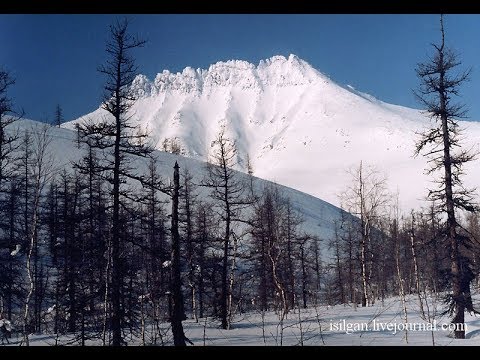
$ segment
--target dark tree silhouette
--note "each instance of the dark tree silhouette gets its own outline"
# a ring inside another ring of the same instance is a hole
[[[54,122],[54,126],[61,128],[60,127],[64,120],[63,115],[63,111],[60,105],[58,103],[55,110]]]
[[[8,96],[8,91],[11,86],[15,84],[15,80],[10,75],[7,71],[1,70],[0,73],[0,191],[2,190],[3,182],[12,175],[13,170],[11,166],[12,157],[14,152],[18,147],[16,144],[18,138],[18,134],[11,129],[8,132],[7,127],[8,127],[23,116],[23,111],[19,113],[15,112],[12,101]]]
[[[14,122],[22,117],[23,113],[18,114],[14,111],[12,102],[8,95],[8,90],[15,82],[8,72],[4,70],[0,70],[0,228],[1,232],[0,239],[0,301],[6,302],[8,318],[11,318],[12,312],[14,293],[13,278],[16,272],[15,267],[15,260],[9,253],[15,249],[15,226],[14,221],[15,211],[14,207],[18,201],[18,185],[12,183],[14,172],[13,162],[15,157],[15,151],[18,147],[18,135],[11,126]]]
[[[179,167],[177,162],[175,162],[174,171],[174,178],[172,198],[171,232],[172,241],[171,262],[171,284],[170,284],[173,303],[173,309],[171,317],[172,332],[175,346],[186,346],[182,322],[185,316],[184,313],[183,302],[181,273],[180,258],[180,247],[179,224],[178,210],[179,200],[179,191],[180,187],[179,180]]]
[[[99,67],[98,71],[106,76],[105,91],[102,106],[111,116],[100,122],[82,124],[79,129],[84,141],[92,147],[101,150],[104,158],[101,164],[96,169],[112,186],[111,194],[112,210],[112,227],[110,243],[111,249],[111,271],[110,298],[112,306],[111,315],[112,344],[117,347],[124,343],[122,336],[122,326],[124,314],[122,307],[121,295],[124,282],[122,264],[122,244],[120,210],[122,206],[122,199],[131,199],[130,192],[126,190],[124,184],[128,178],[145,183],[145,176],[139,175],[137,169],[128,164],[135,156],[146,157],[152,153],[153,148],[145,143],[146,134],[140,133],[135,125],[132,125],[128,112],[136,98],[130,86],[136,75],[137,68],[130,54],[131,50],[143,46],[146,42],[128,33],[128,21],[124,20],[110,26],[110,38],[105,49],[109,57],[105,65]],[[75,165],[82,170],[82,164]]]
[[[445,45],[445,33],[442,15],[440,19],[441,40],[439,44],[432,44],[434,49],[434,55],[428,62],[418,64],[416,71],[421,83],[419,90],[414,93],[435,122],[434,126],[422,134],[416,146],[415,156],[421,153],[429,159],[430,167],[426,174],[441,172],[441,176],[436,181],[437,187],[429,191],[428,199],[435,202],[437,206],[436,211],[446,214],[447,220],[440,231],[449,247],[450,253],[450,271],[452,292],[448,299],[450,303],[449,312],[453,317],[451,322],[463,326],[465,310],[474,311],[470,293],[470,283],[473,279],[470,259],[466,254],[471,245],[471,239],[461,233],[457,212],[463,210],[470,212],[478,211],[478,206],[473,203],[473,190],[465,189],[461,179],[464,164],[474,159],[475,154],[460,147],[461,131],[457,119],[465,116],[466,112],[464,106],[453,102],[453,98],[459,94],[459,86],[468,79],[469,71],[463,72],[456,72],[457,66],[461,64],[454,52]],[[455,338],[465,338],[465,331],[460,326],[455,332]]]

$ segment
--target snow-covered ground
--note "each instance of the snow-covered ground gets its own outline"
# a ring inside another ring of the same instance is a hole
[[[275,56],[256,65],[244,61],[234,60],[213,64],[207,69],[193,69],[188,67],[176,75],[165,70],[152,81],[141,75],[137,77],[132,86],[140,98],[133,107],[131,114],[151,134],[160,149],[165,138],[176,138],[181,144],[187,156],[206,161],[212,140],[223,126],[229,136],[237,141],[240,169],[246,172],[246,158],[248,153],[256,176],[275,181],[325,200],[335,205],[340,205],[338,194],[349,185],[350,178],[346,170],[363,162],[375,166],[388,175],[388,187],[393,193],[399,191],[400,205],[405,211],[422,206],[431,180],[423,174],[428,162],[423,157],[413,158],[416,133],[429,125],[430,120],[418,110],[385,103],[350,86],[341,86],[295,55]],[[480,122],[460,122],[465,129],[465,147],[477,149],[480,141]],[[475,187],[480,173],[480,166],[477,160],[467,167],[466,187]],[[75,122],[87,119],[97,120],[107,116],[105,110],[100,109],[64,125],[71,128]]]
[[[252,312],[235,315],[231,330],[223,330],[219,328],[219,321],[211,318],[199,319],[198,323],[191,319],[183,322],[186,336],[193,342],[194,346],[268,346],[350,346],[355,345],[370,346],[409,345],[444,346],[455,345],[480,345],[480,317],[466,314],[466,340],[453,339],[448,329],[450,322],[447,316],[439,315],[444,308],[440,299],[429,298],[429,306],[423,307],[430,312],[430,321],[426,321],[428,314],[424,317],[420,316],[419,302],[416,295],[409,295],[407,299],[407,320],[406,322],[400,297],[388,298],[366,308],[338,305],[333,307],[324,305],[311,308],[291,311],[282,323],[274,312]],[[156,345],[172,345],[172,340],[169,323],[160,324],[162,338],[157,339]],[[56,340],[54,335],[31,335],[31,345],[54,345]],[[126,340],[131,345],[142,345],[142,340],[137,336],[129,337],[127,332]],[[63,336],[57,339],[58,344],[71,344],[71,337]],[[147,329],[145,339],[146,346],[153,344]],[[101,340],[87,341],[87,345],[101,345]],[[13,338],[10,345],[18,345],[21,339]],[[474,298],[479,301],[479,295]]]

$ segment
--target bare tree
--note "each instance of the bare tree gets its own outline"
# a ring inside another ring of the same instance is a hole
[[[387,204],[388,199],[386,187],[386,178],[379,173],[375,168],[369,167],[365,170],[361,161],[359,167],[351,170],[352,184],[341,196],[342,200],[348,211],[358,217],[358,224],[360,236],[359,246],[362,288],[362,307],[368,306],[372,303],[370,284],[372,260],[371,241],[372,231],[381,214]]]
[[[38,228],[40,215],[40,201],[43,190],[45,186],[50,180],[53,174],[53,160],[48,149],[51,140],[48,136],[48,128],[44,127],[41,129],[35,129],[34,133],[34,140],[32,168],[29,175],[33,180],[33,195],[32,214],[29,222],[28,235],[28,251],[26,259],[26,271],[28,279],[28,292],[24,303],[23,326],[23,331],[24,341],[27,346],[29,345],[30,319],[30,306],[31,298],[35,291],[38,283],[35,278],[38,275],[36,270],[33,266],[37,261],[38,254],[37,247]]]
[[[406,300],[405,285],[404,287],[405,280],[401,270],[400,263],[401,262],[400,255],[400,247],[399,224],[399,197],[397,192],[395,202],[392,208],[393,215],[391,220],[390,229],[390,235],[392,239],[394,245],[395,257],[395,264],[397,279],[399,295],[401,299],[403,314],[403,319],[405,326],[405,342],[408,343],[408,332],[407,328],[408,320],[407,304]]]
[[[436,121],[432,128],[422,133],[416,147],[415,156],[421,153],[429,159],[430,166],[427,171],[429,175],[441,171],[441,176],[436,180],[437,188],[429,190],[428,199],[437,203],[436,211],[445,214],[447,218],[446,222],[441,231],[444,238],[450,249],[450,269],[452,292],[449,298],[450,303],[449,312],[452,317],[452,323],[458,324],[458,328],[455,332],[455,338],[465,339],[464,322],[464,310],[474,311],[470,293],[470,284],[474,277],[471,268],[471,260],[466,254],[472,240],[459,232],[458,211],[476,212],[479,207],[473,203],[473,190],[466,189],[463,185],[461,178],[463,174],[463,165],[475,158],[475,154],[471,152],[461,148],[461,131],[457,119],[466,116],[465,106],[453,102],[453,98],[459,94],[459,87],[468,79],[469,71],[456,72],[457,66],[461,64],[456,54],[445,43],[445,33],[442,14],[440,18],[441,40],[439,44],[432,44],[434,51],[433,57],[426,62],[418,64],[416,71],[421,83],[419,90],[415,92],[418,99],[426,108],[427,113]]]
[[[63,116],[63,112],[61,107],[58,103],[55,110],[54,122],[54,126],[60,128],[60,127],[64,120]]]
[[[179,210],[180,225],[183,231],[184,237],[187,268],[187,273],[188,285],[190,292],[190,300],[192,315],[196,322],[198,322],[198,317],[196,297],[195,270],[194,253],[195,249],[193,235],[193,210],[196,199],[195,186],[192,179],[194,178],[186,168],[182,174],[182,186],[180,190],[180,196],[182,203],[182,205]]]
[[[219,215],[225,227],[223,238],[223,251],[221,281],[221,300],[220,309],[221,325],[223,329],[230,329],[230,324],[228,320],[229,308],[228,304],[229,294],[229,268],[228,264],[231,256],[230,249],[232,237],[232,226],[234,221],[240,221],[241,210],[247,207],[252,202],[245,193],[246,186],[240,181],[232,168],[236,162],[236,152],[235,143],[226,137],[222,129],[213,144],[215,146],[211,161],[207,162],[207,175],[201,185],[212,189],[212,198],[217,202],[219,209]]]
[[[177,162],[175,162],[174,169],[174,178],[172,198],[171,232],[172,241],[171,262],[171,284],[170,284],[173,303],[173,310],[171,316],[171,321],[173,337],[175,346],[186,346],[185,342],[186,338],[184,334],[182,322],[185,316],[184,311],[183,295],[181,289],[182,285],[181,276],[180,253],[179,219],[178,215],[179,195],[180,184],[179,177],[179,167]]]
[[[134,156],[147,157],[153,152],[153,148],[145,143],[146,134],[139,133],[137,126],[131,124],[131,118],[127,115],[136,98],[130,86],[136,75],[137,69],[129,51],[144,45],[145,41],[133,36],[128,33],[128,20],[123,20],[110,26],[110,38],[105,49],[109,57],[105,65],[99,67],[98,71],[106,76],[105,91],[102,107],[112,116],[95,123],[84,123],[79,128],[85,142],[94,148],[101,150],[103,155],[103,163],[96,169],[112,186],[111,196],[112,206],[112,229],[109,243],[111,247],[111,260],[110,269],[112,274],[110,287],[112,308],[111,315],[112,345],[119,346],[124,343],[122,336],[123,311],[121,297],[123,282],[121,228],[120,210],[122,206],[122,199],[131,199],[131,193],[122,186],[128,178],[142,182],[146,181],[145,176],[138,174],[136,169],[129,164]],[[82,170],[81,164],[75,166]]]
[[[416,241],[415,226],[415,216],[412,210],[411,217],[411,227],[409,232],[411,249],[412,256],[414,268],[415,285],[416,289],[417,295],[419,302],[420,311],[422,316],[425,317],[425,313],[424,309],[423,302],[421,295],[422,294],[422,290],[420,282],[420,278],[418,262],[417,251]]]
[[[0,229],[4,232],[0,238],[0,302],[2,305],[6,301],[8,316],[11,317],[12,310],[13,286],[13,276],[14,272],[13,259],[10,255],[10,251],[5,252],[6,259],[3,255],[3,248],[11,248],[15,240],[14,227],[14,217],[16,198],[15,192],[17,187],[12,181],[14,170],[12,163],[14,159],[14,153],[18,146],[18,135],[11,125],[23,115],[14,111],[12,102],[8,95],[8,91],[15,81],[6,70],[0,70],[0,220]]]

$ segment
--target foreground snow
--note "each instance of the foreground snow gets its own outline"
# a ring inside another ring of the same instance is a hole
[[[480,318],[473,315],[466,315],[466,340],[457,340],[452,338],[449,331],[441,328],[448,328],[450,322],[447,316],[438,315],[443,308],[440,301],[429,297],[430,324],[420,316],[417,295],[412,295],[407,298],[407,327],[415,330],[403,331],[405,323],[402,302],[398,297],[386,299],[370,307],[365,308],[339,305],[331,307],[327,306],[297,310],[289,313],[282,324],[275,313],[250,312],[236,316],[231,330],[218,329],[218,321],[210,318],[199,319],[198,324],[193,320],[184,321],[185,334],[196,346],[237,346],[241,345],[252,346],[294,346],[305,345],[324,346],[381,345],[427,345],[431,346],[464,345],[480,345]],[[32,346],[55,345],[55,336],[33,335],[30,341]],[[162,339],[157,339],[157,345],[172,345],[170,329],[168,322],[161,324]],[[139,337],[127,337],[128,345],[143,345]],[[58,344],[71,344],[71,338],[65,336],[58,339]],[[89,341],[86,345],[101,345],[100,341]],[[11,345],[19,345],[20,339],[11,339]],[[151,345],[147,331],[145,345]],[[480,301],[480,296],[476,295],[476,302]]]

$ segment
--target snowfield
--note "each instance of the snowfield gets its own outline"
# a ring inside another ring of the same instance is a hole
[[[450,336],[448,316],[440,316],[443,306],[439,298],[428,297],[430,321],[426,321],[420,314],[417,295],[409,295],[407,299],[407,323],[405,320],[400,297],[388,298],[369,307],[362,308],[349,305],[325,306],[291,311],[282,323],[274,312],[248,312],[236,315],[230,330],[221,330],[218,320],[208,318],[199,319],[198,324],[193,320],[187,320],[183,322],[186,335],[195,346],[373,346],[410,346],[415,345],[438,346],[471,346],[480,344],[480,317],[466,314],[466,339],[462,340],[454,339]],[[65,336],[55,339],[55,335],[32,335],[30,341],[32,346],[61,345],[72,344],[72,338]],[[155,345],[173,345],[170,323],[162,323],[160,327],[161,337],[157,337]],[[132,335],[126,330],[126,341],[131,345],[143,345],[142,338],[136,335]],[[153,341],[147,328],[145,340],[145,345],[153,345]],[[102,345],[98,339],[86,342],[86,345]],[[20,337],[11,339],[11,345],[19,345]],[[478,293],[474,298],[475,303],[480,301],[480,297]]]

